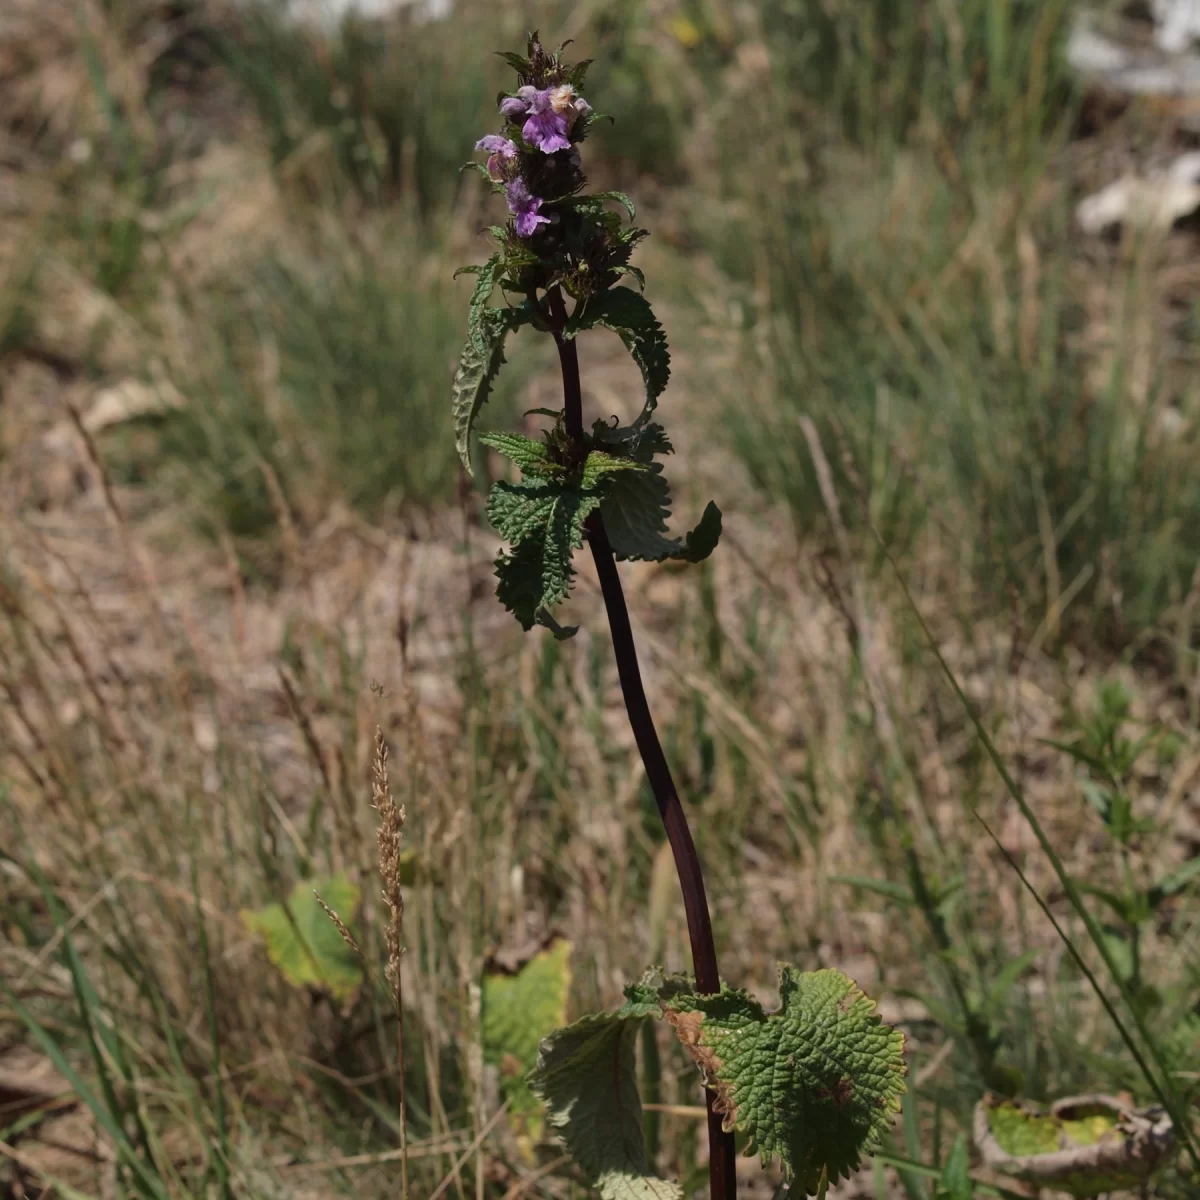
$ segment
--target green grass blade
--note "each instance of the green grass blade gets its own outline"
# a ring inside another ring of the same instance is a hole
[[[953,689],[994,767],[1030,827],[1059,880],[1070,903],[1082,921],[1090,939],[1095,946],[1128,1009],[1141,1038],[1162,1077],[1151,1070],[1136,1042],[1070,938],[1051,914],[1047,906],[1018,868],[1018,875],[1030,890],[1090,984],[1152,1090],[1171,1116],[1178,1136],[1186,1145],[1193,1163],[1200,1163],[1185,1107],[1181,1103],[1160,1049],[1151,1035],[1122,977],[1101,930],[1084,904],[1078,888],[1068,873],[1019,786],[1012,777],[988,733],[941,652],[910,591],[898,565],[878,533],[874,531],[880,546],[894,572],[909,606],[943,673]],[[975,816],[988,829],[977,811]],[[1016,863],[1006,855],[1015,869]]]
[[[130,1166],[151,1195],[162,1200],[169,1200],[161,1181],[139,1154],[119,1122],[115,1112],[95,1094],[70,1063],[59,1044],[15,994],[6,985],[4,989],[14,1009],[54,1066],[88,1107],[102,1128],[112,1139],[118,1153]]]
[[[198,875],[194,856],[192,862],[192,889],[205,984],[205,1001],[211,1048],[211,1059],[215,1093],[215,1115],[218,1137],[218,1144],[215,1160],[218,1190],[223,1200],[234,1200],[229,1178],[229,1142],[225,1092],[222,1073],[221,1047],[216,1017],[215,994],[206,925],[201,907]]]

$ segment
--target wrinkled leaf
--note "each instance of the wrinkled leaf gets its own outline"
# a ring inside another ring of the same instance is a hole
[[[571,339],[584,331],[598,326],[610,329],[621,338],[641,371],[646,389],[645,414],[654,410],[659,396],[666,388],[670,374],[670,358],[665,334],[645,297],[629,288],[617,287],[593,296],[570,317],[564,330],[564,337]]]
[[[865,1153],[872,1152],[900,1109],[905,1073],[903,1034],[882,1023],[871,1000],[844,974],[828,969],[804,974],[786,964],[780,967],[781,1009],[768,1013],[746,992],[724,988],[719,995],[699,995],[683,989],[677,979],[629,990],[631,999],[647,1002],[657,993],[659,1006],[717,1096],[726,1127],[746,1134],[765,1161],[777,1156],[799,1190],[810,1195],[817,1191],[824,1173],[832,1183],[851,1174]]]
[[[473,323],[461,354],[452,392],[452,408],[456,438],[456,448],[466,470],[471,474],[470,437],[479,412],[488,399],[491,385],[504,361],[503,347],[507,334],[531,319],[527,310],[508,308],[484,308]]]

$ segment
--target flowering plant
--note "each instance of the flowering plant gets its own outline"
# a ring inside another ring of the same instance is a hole
[[[695,529],[682,538],[667,537],[670,491],[658,460],[673,448],[654,412],[671,373],[666,337],[642,291],[646,280],[629,259],[647,231],[633,226],[634,204],[621,192],[586,193],[579,146],[598,118],[581,94],[588,63],[569,65],[543,48],[535,32],[524,55],[503,55],[518,74],[518,87],[497,100],[504,128],[477,141],[487,164],[470,163],[506,201],[511,219],[490,229],[497,248],[482,265],[461,268],[477,276],[453,397],[457,448],[468,472],[473,427],[501,365],[506,335],[528,324],[555,337],[563,379],[563,409],[538,411],[554,421],[540,438],[492,432],[479,440],[515,463],[523,478],[493,485],[487,515],[509,546],[496,560],[497,595],[526,630],[541,624],[563,639],[577,631],[559,624],[552,611],[571,591],[574,551],[588,544],[603,594],[627,713],[671,845],[685,905],[695,977],[669,976],[654,968],[626,992],[627,1003],[615,1013],[588,1016],[545,1039],[529,1084],[575,1161],[607,1200],[682,1200],[681,1188],[656,1176],[643,1143],[634,1056],[638,1028],[651,1018],[665,1019],[697,1063],[706,1091],[711,1200],[735,1200],[734,1130],[747,1134],[765,1158],[777,1155],[799,1189],[811,1193],[850,1171],[877,1140],[898,1107],[903,1085],[903,1036],[880,1022],[872,1003],[841,973],[780,967],[781,1008],[768,1014],[753,997],[722,984],[699,858],[646,700],[617,560],[702,560],[714,551],[721,533],[721,513],[711,502]],[[628,425],[600,420],[584,428],[576,337],[599,326],[618,334],[641,371],[646,392],[639,413]],[[491,306],[496,287],[520,300]],[[608,206],[623,206],[630,224]],[[640,289],[618,286],[627,275]]]

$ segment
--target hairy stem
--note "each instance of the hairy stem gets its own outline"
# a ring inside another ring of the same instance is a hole
[[[699,858],[675,784],[650,711],[641,674],[628,611],[615,559],[599,511],[587,518],[586,534],[601,585],[628,719],[671,846],[684,901],[696,986],[701,993],[719,993],[720,985],[714,937]],[[580,376],[576,343],[560,336],[568,317],[559,287],[552,287],[547,293],[563,377],[566,434],[577,443],[584,437]],[[710,1200],[736,1200],[735,1145],[733,1135],[722,1130],[722,1118],[715,1108],[715,1094],[706,1090],[707,1121],[710,1155]]]

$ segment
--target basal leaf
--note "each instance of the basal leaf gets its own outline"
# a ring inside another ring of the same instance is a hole
[[[503,346],[507,333],[528,321],[531,317],[524,309],[502,308],[484,308],[473,323],[462,351],[453,387],[452,407],[458,453],[468,473],[472,473],[470,458],[470,438],[476,417],[489,396],[491,384],[504,362]]]
[[[314,889],[348,927],[352,928],[360,899],[360,889],[343,874],[333,876],[297,882],[289,895],[286,912],[282,904],[272,904],[258,910],[243,910],[240,915],[247,929],[264,937],[269,959],[295,988],[310,985],[324,988],[339,1002],[348,1001],[362,982],[363,968],[359,956],[347,945],[313,893]]]
[[[635,1065],[637,1033],[649,1010],[646,1006],[628,1006],[619,1013],[588,1016],[544,1039],[529,1086],[545,1103],[549,1124],[558,1134],[570,1155],[603,1200],[682,1200],[683,1194],[677,1184],[653,1177],[647,1163]]]
[[[721,513],[714,503],[709,503],[698,526],[683,539],[666,537],[670,500],[670,490],[660,465],[654,464],[644,471],[623,473],[614,477],[601,503],[600,508],[609,540],[618,559],[652,561],[676,558],[697,562],[711,554],[717,543],[721,530]]]
[[[565,1024],[569,988],[571,943],[561,938],[529,960],[516,974],[497,972],[486,974],[483,983],[483,1051],[485,1061],[498,1069],[502,1094],[509,1102],[509,1115],[520,1139],[529,1144],[540,1140],[543,1124],[542,1105],[529,1088],[527,1077],[536,1064],[541,1040]]]
[[[649,304],[643,296],[629,288],[616,287],[592,297],[570,317],[564,330],[564,336],[569,339],[588,329],[600,326],[611,330],[619,335],[641,370],[646,389],[645,413],[649,413],[656,407],[658,397],[667,385],[670,373],[670,358],[665,335]]]
[[[664,990],[659,1000],[663,1013],[717,1095],[727,1128],[745,1133],[765,1160],[778,1156],[786,1172],[807,1195],[816,1192],[825,1171],[831,1183],[852,1173],[865,1153],[873,1151],[899,1109],[904,1086],[903,1035],[880,1021],[873,1003],[845,975],[831,969],[804,974],[785,964],[780,969],[781,1009],[768,1014],[748,993],[727,989],[716,995],[698,995],[675,988]]]

